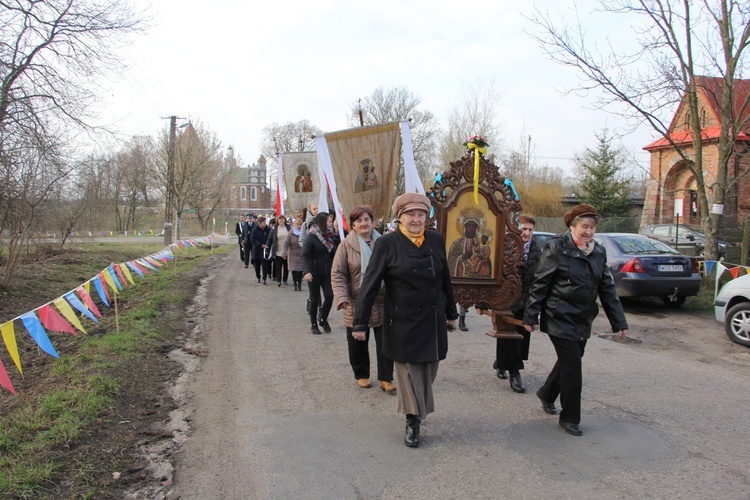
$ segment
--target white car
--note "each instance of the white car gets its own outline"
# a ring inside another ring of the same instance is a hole
[[[739,344],[750,347],[750,275],[743,275],[729,282],[722,287],[715,299],[715,314],[716,320],[723,323],[727,334],[731,340]]]

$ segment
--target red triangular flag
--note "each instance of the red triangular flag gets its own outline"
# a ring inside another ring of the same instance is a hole
[[[128,286],[128,283],[119,265],[114,265],[112,266],[120,279],[120,280],[124,287]]]
[[[92,312],[96,316],[100,318],[102,317],[101,313],[88,292],[82,287],[77,287],[76,291],[83,302]]]
[[[46,304],[37,309],[37,313],[43,326],[48,330],[59,332],[66,332],[76,336],[76,332],[68,322],[48,304]]]
[[[1,360],[0,361],[0,384],[12,393],[16,395],[16,391],[7,373]]]

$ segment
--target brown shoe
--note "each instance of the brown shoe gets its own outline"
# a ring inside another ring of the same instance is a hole
[[[396,394],[397,389],[395,385],[394,385],[389,381],[380,381],[379,384],[380,389],[388,393],[392,394]]]
[[[372,387],[370,382],[369,379],[358,379],[357,382],[359,387],[364,388],[368,388]]]

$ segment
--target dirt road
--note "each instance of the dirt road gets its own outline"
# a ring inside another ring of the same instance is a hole
[[[498,380],[491,368],[495,342],[484,334],[490,324],[472,311],[467,321],[470,331],[451,333],[448,359],[442,363],[435,386],[436,410],[423,424],[423,443],[417,450],[403,446],[403,417],[395,413],[395,398],[376,389],[358,389],[348,363],[345,336],[340,314],[331,312],[332,334],[310,336],[304,307],[307,293],[256,283],[251,269],[243,269],[233,252],[212,269],[203,296],[197,297],[195,341],[185,362],[188,371],[174,390],[180,407],[174,421],[190,423],[186,434],[175,424],[175,440],[181,442],[174,464],[174,482],[152,495],[185,499],[296,498],[523,498],[722,497],[747,498],[750,485],[746,463],[750,430],[747,424],[747,388],[750,375],[750,350],[731,343],[713,318],[664,310],[654,305],[626,304],[633,343],[617,343],[594,335],[584,357],[583,437],[572,437],[559,430],[556,419],[543,413],[534,392],[542,383],[555,359],[548,337],[535,333],[523,377],[529,393],[521,395],[511,392],[506,381]],[[603,316],[594,324],[598,334],[609,334]]]

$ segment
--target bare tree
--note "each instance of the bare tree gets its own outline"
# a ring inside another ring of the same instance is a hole
[[[576,69],[583,83],[573,91],[587,92],[593,90],[601,92],[594,104],[605,109],[614,104],[625,107],[624,115],[634,119],[634,124],[646,123],[677,151],[696,180],[700,213],[712,215],[701,220],[706,237],[706,257],[714,260],[718,255],[717,237],[722,215],[709,210],[711,203],[723,205],[730,186],[728,173],[730,161],[736,153],[735,139],[747,126],[748,92],[744,92],[744,101],[738,102],[743,93],[737,91],[748,62],[747,48],[750,40],[750,10],[744,2],[728,0],[677,1],[659,0],[600,0],[601,12],[628,16],[628,22],[643,19],[642,23],[634,26],[633,37],[639,46],[627,53],[617,45],[593,42],[586,37],[586,28],[577,13],[575,24],[559,26],[551,16],[535,10],[529,18],[541,32],[533,36],[553,61]],[[722,79],[722,87],[717,94],[721,130],[718,142],[718,167],[715,178],[704,169],[702,125],[699,107],[699,86],[702,75],[715,75]],[[692,139],[690,150],[676,143],[671,134],[670,112],[679,101],[688,109],[688,126]]]
[[[127,36],[138,31],[144,20],[126,2],[115,0],[48,0],[42,1],[0,0],[0,133],[0,173],[3,179],[0,195],[1,228],[10,233],[9,258],[2,283],[7,286],[17,265],[18,251],[34,226],[39,209],[54,191],[54,185],[71,174],[76,164],[68,160],[71,138],[81,132],[90,132],[102,75],[121,66],[116,50],[127,41]]]
[[[182,214],[189,208],[202,216],[205,226],[205,221],[223,201],[228,191],[227,187],[231,182],[231,172],[225,171],[221,143],[214,133],[206,128],[199,122],[189,123],[176,140],[175,147],[173,181],[172,185],[174,205],[173,207],[177,216],[177,229],[176,238],[180,239]],[[158,162],[155,174],[159,188],[165,190],[168,182],[167,162],[169,147],[169,132],[166,128],[162,133],[161,144],[162,161]]]
[[[274,177],[278,171],[277,161],[279,152],[310,151],[316,151],[314,136],[323,134],[322,130],[305,119],[297,122],[289,122],[283,125],[273,123],[263,128],[260,146],[261,152],[267,160],[267,176]]]
[[[448,118],[448,126],[445,132],[440,136],[439,155],[440,163],[444,170],[451,162],[461,158],[467,152],[464,144],[470,136],[479,134],[487,138],[492,149],[488,153],[487,159],[494,161],[493,155],[502,150],[501,136],[502,132],[502,126],[498,121],[498,107],[501,97],[494,80],[485,80],[480,78],[468,84],[464,84],[461,99],[461,104],[451,109]]]
[[[130,139],[123,147],[117,156],[115,164],[115,207],[116,231],[129,231],[137,229],[137,219],[138,207],[149,206],[149,193],[155,181],[153,175],[157,160],[156,147],[151,137],[137,136]]]
[[[431,185],[436,167],[435,149],[438,132],[437,120],[431,112],[419,109],[421,102],[420,98],[404,87],[395,87],[387,89],[383,87],[379,87],[368,96],[352,104],[352,109],[358,111],[349,115],[348,126],[372,125],[408,119],[410,128],[415,162],[420,177],[425,184]],[[404,170],[400,168],[396,182],[399,189],[404,186]]]

